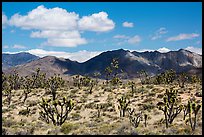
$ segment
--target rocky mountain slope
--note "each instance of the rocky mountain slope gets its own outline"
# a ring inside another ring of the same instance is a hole
[[[2,69],[6,69],[10,67],[13,67],[19,65],[24,64],[37,59],[40,58],[40,57],[33,55],[29,53],[23,52],[15,54],[9,54],[3,53],[2,56]]]
[[[119,67],[123,72],[120,74],[125,78],[137,77],[140,70],[145,70],[148,74],[153,75],[160,73],[166,70],[173,69],[178,73],[183,72],[189,72],[198,74],[202,74],[202,55],[197,54],[183,49],[176,51],[172,51],[165,53],[161,53],[157,51],[151,52],[145,51],[147,52],[138,52],[134,51],[132,52],[128,50],[118,49],[120,50],[116,50],[104,52],[97,56],[96,56],[85,62],[81,63],[67,59],[48,56],[38,59],[22,65],[17,66],[13,68],[5,70],[5,73],[11,73],[15,68],[19,74],[24,76],[29,74],[35,71],[35,69],[39,67],[43,71],[49,75],[53,75],[54,73],[64,75],[73,75],[77,74],[86,75],[93,75],[94,72],[99,72],[102,74],[102,78],[104,78],[105,74],[104,70],[111,62],[113,58],[117,58],[119,62]]]

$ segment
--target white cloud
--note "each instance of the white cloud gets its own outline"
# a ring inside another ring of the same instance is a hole
[[[112,38],[121,39],[125,39],[130,38],[128,36],[124,35],[116,35]]]
[[[112,20],[108,18],[108,14],[105,12],[100,12],[98,13],[93,14],[90,16],[84,16],[80,19],[78,23],[80,31],[81,30],[85,30],[89,31],[102,32],[108,31],[114,29],[115,25],[115,24]]]
[[[2,25],[3,29],[8,22],[7,16],[2,12]]]
[[[87,44],[87,40],[85,38],[81,38],[81,36],[79,32],[75,30],[73,31],[66,31],[50,30],[44,30],[42,31],[36,31],[31,33],[31,37],[34,38],[47,38],[47,41],[43,43],[43,45],[54,46],[59,47],[57,46],[64,47],[76,47],[78,45]]]
[[[132,44],[136,44],[140,42],[141,40],[140,36],[136,35],[135,36],[128,39],[128,43]]]
[[[185,49],[190,51],[193,52],[197,53],[198,54],[202,55],[202,48],[198,48],[191,46],[189,46],[186,48]]]
[[[123,22],[123,27],[129,27],[131,28],[135,25],[133,23],[129,22]]]
[[[13,47],[13,48],[18,49],[25,49],[26,47],[22,45],[17,45],[16,43]]]
[[[55,37],[60,38],[78,38],[80,37],[80,33],[77,31],[76,30],[72,31],[67,31],[51,30],[45,30],[41,31],[36,31],[32,32],[30,36],[33,38],[57,38]]]
[[[162,27],[156,31],[154,35],[151,39],[151,40],[155,40],[161,38],[164,33],[165,35],[168,31],[167,32],[166,28]]]
[[[171,51],[170,49],[163,47],[161,48],[160,48],[156,51],[163,53],[165,53]]]
[[[56,7],[57,8],[48,9],[42,5],[41,5],[29,12],[28,13],[27,15],[19,15],[18,13],[13,15],[9,21],[10,25],[14,25],[14,26],[23,28],[24,29],[30,29],[49,30],[71,30],[76,29],[77,25],[77,22],[79,18],[77,13],[72,12],[68,12],[64,9]]]
[[[82,38],[78,37],[80,38],[66,38],[68,39],[62,38],[56,38],[48,39],[47,42],[46,42],[42,45],[46,45],[58,47],[76,47],[78,45],[87,44],[87,43],[86,39]]]
[[[42,45],[60,47],[75,47],[79,45],[86,44],[89,42],[86,39],[81,37],[81,33],[83,33],[84,32],[80,30],[92,31],[101,32],[109,31],[115,27],[115,23],[111,20],[108,18],[108,14],[105,12],[101,12],[93,14],[90,16],[85,16],[80,19],[78,14],[74,12],[69,12],[65,9],[59,8],[60,7],[51,8],[47,8],[42,5],[41,5],[29,12],[25,15],[21,15],[18,13],[14,14],[9,21],[9,24],[13,26],[19,27],[23,29],[32,30],[31,34],[30,35],[31,38],[43,38],[48,39],[44,42],[40,44]]]
[[[34,55],[42,57],[47,56],[54,56],[58,57],[67,58],[74,61],[83,62],[88,60],[100,54],[101,53],[103,52],[93,51],[88,51],[84,50],[76,52],[71,53],[69,52],[53,51],[48,51],[40,49],[32,49],[25,52],[29,52],[30,54],[34,54]]]
[[[167,39],[166,40],[167,42],[172,41],[176,41],[188,39],[192,39],[196,37],[199,37],[199,34],[193,33],[191,34],[180,34],[176,36],[170,37]]]
[[[156,50],[150,49],[146,49],[134,50],[130,50],[131,52],[135,51],[140,52],[147,52],[145,51],[152,52],[157,51],[161,53],[165,53],[171,51],[170,49],[163,47],[161,48],[160,48]]]

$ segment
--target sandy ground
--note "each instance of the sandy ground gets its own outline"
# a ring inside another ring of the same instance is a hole
[[[190,127],[190,125],[186,125],[183,119],[183,111],[176,117],[172,125],[167,129],[165,127],[165,123],[160,122],[164,117],[163,112],[157,109],[156,104],[163,99],[158,97],[159,94],[163,94],[168,86],[163,85],[140,85],[136,80],[136,92],[134,96],[130,96],[131,103],[129,106],[130,108],[134,108],[136,112],[142,111],[148,115],[147,127],[144,126],[144,120],[140,122],[139,126],[136,128],[133,127],[129,121],[128,112],[126,112],[126,117],[119,117],[119,111],[118,106],[119,104],[117,100],[123,95],[127,95],[131,91],[130,87],[122,85],[118,89],[108,90],[109,88],[104,85],[100,84],[94,87],[92,95],[88,93],[88,87],[83,87],[80,91],[75,87],[62,89],[57,91],[57,94],[60,96],[65,95],[75,100],[76,105],[69,115],[64,125],[67,129],[65,132],[61,126],[55,126],[51,123],[47,124],[47,123],[39,119],[39,108],[40,108],[38,104],[42,96],[47,98],[51,95],[47,95],[45,89],[38,89],[33,91],[29,96],[24,105],[22,102],[23,98],[19,99],[23,92],[22,90],[13,91],[13,96],[10,107],[4,102],[6,96],[2,96],[2,126],[5,130],[7,134],[32,134],[36,135],[47,134],[71,134],[80,134],[84,135],[91,134],[119,134],[151,134],[156,135],[161,134],[202,134],[202,108],[198,115],[198,120],[196,130],[192,133]],[[181,98],[182,103],[186,104],[189,98],[195,95],[196,91],[202,91],[202,86],[200,85],[195,86],[189,83],[184,89],[180,89],[179,87],[175,87],[181,92],[178,97]],[[97,119],[97,113],[96,104],[106,104],[107,106],[101,112],[101,116]],[[31,104],[31,113],[27,116],[23,115],[19,115],[19,111],[24,109]],[[152,107],[149,111],[143,109],[143,105],[148,105]],[[196,101],[200,100],[199,103],[202,104],[202,97],[195,97]],[[140,91],[143,86],[144,91],[143,95]]]

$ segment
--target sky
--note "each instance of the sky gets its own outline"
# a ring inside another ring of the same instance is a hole
[[[133,51],[152,51],[156,50],[162,52],[166,52],[183,48],[202,55],[202,2],[2,2],[2,53],[15,53],[24,51],[42,57],[48,55],[67,58],[81,62],[83,62],[105,51],[112,50],[123,49]]]

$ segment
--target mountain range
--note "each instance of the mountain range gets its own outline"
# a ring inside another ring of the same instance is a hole
[[[21,76],[25,76],[30,74],[34,72],[38,68],[40,68],[42,72],[46,72],[48,77],[54,75],[54,73],[62,75],[64,77],[77,74],[84,75],[88,75],[93,76],[93,72],[101,72],[101,78],[105,78],[105,68],[110,65],[113,58],[117,58],[119,62],[119,69],[123,71],[119,74],[124,78],[130,78],[137,77],[140,70],[144,70],[150,75],[154,75],[165,71],[171,69],[175,70],[178,73],[185,72],[193,74],[198,74],[200,77],[202,74],[202,55],[197,54],[193,52],[187,50],[181,49],[177,51],[170,51],[166,53],[161,53],[157,51],[151,51],[139,52],[120,49],[119,50],[107,51],[100,54],[82,63],[68,59],[63,58],[59,58],[52,56],[46,56],[41,58],[31,54],[27,53],[20,53],[8,56],[10,54],[3,54],[2,61],[2,68],[4,73],[12,73],[15,69]]]
[[[34,60],[39,59],[40,57],[33,55],[29,53],[23,52],[15,54],[11,54],[3,53],[2,56],[2,68],[3,70],[8,68],[23,64],[27,63]]]

